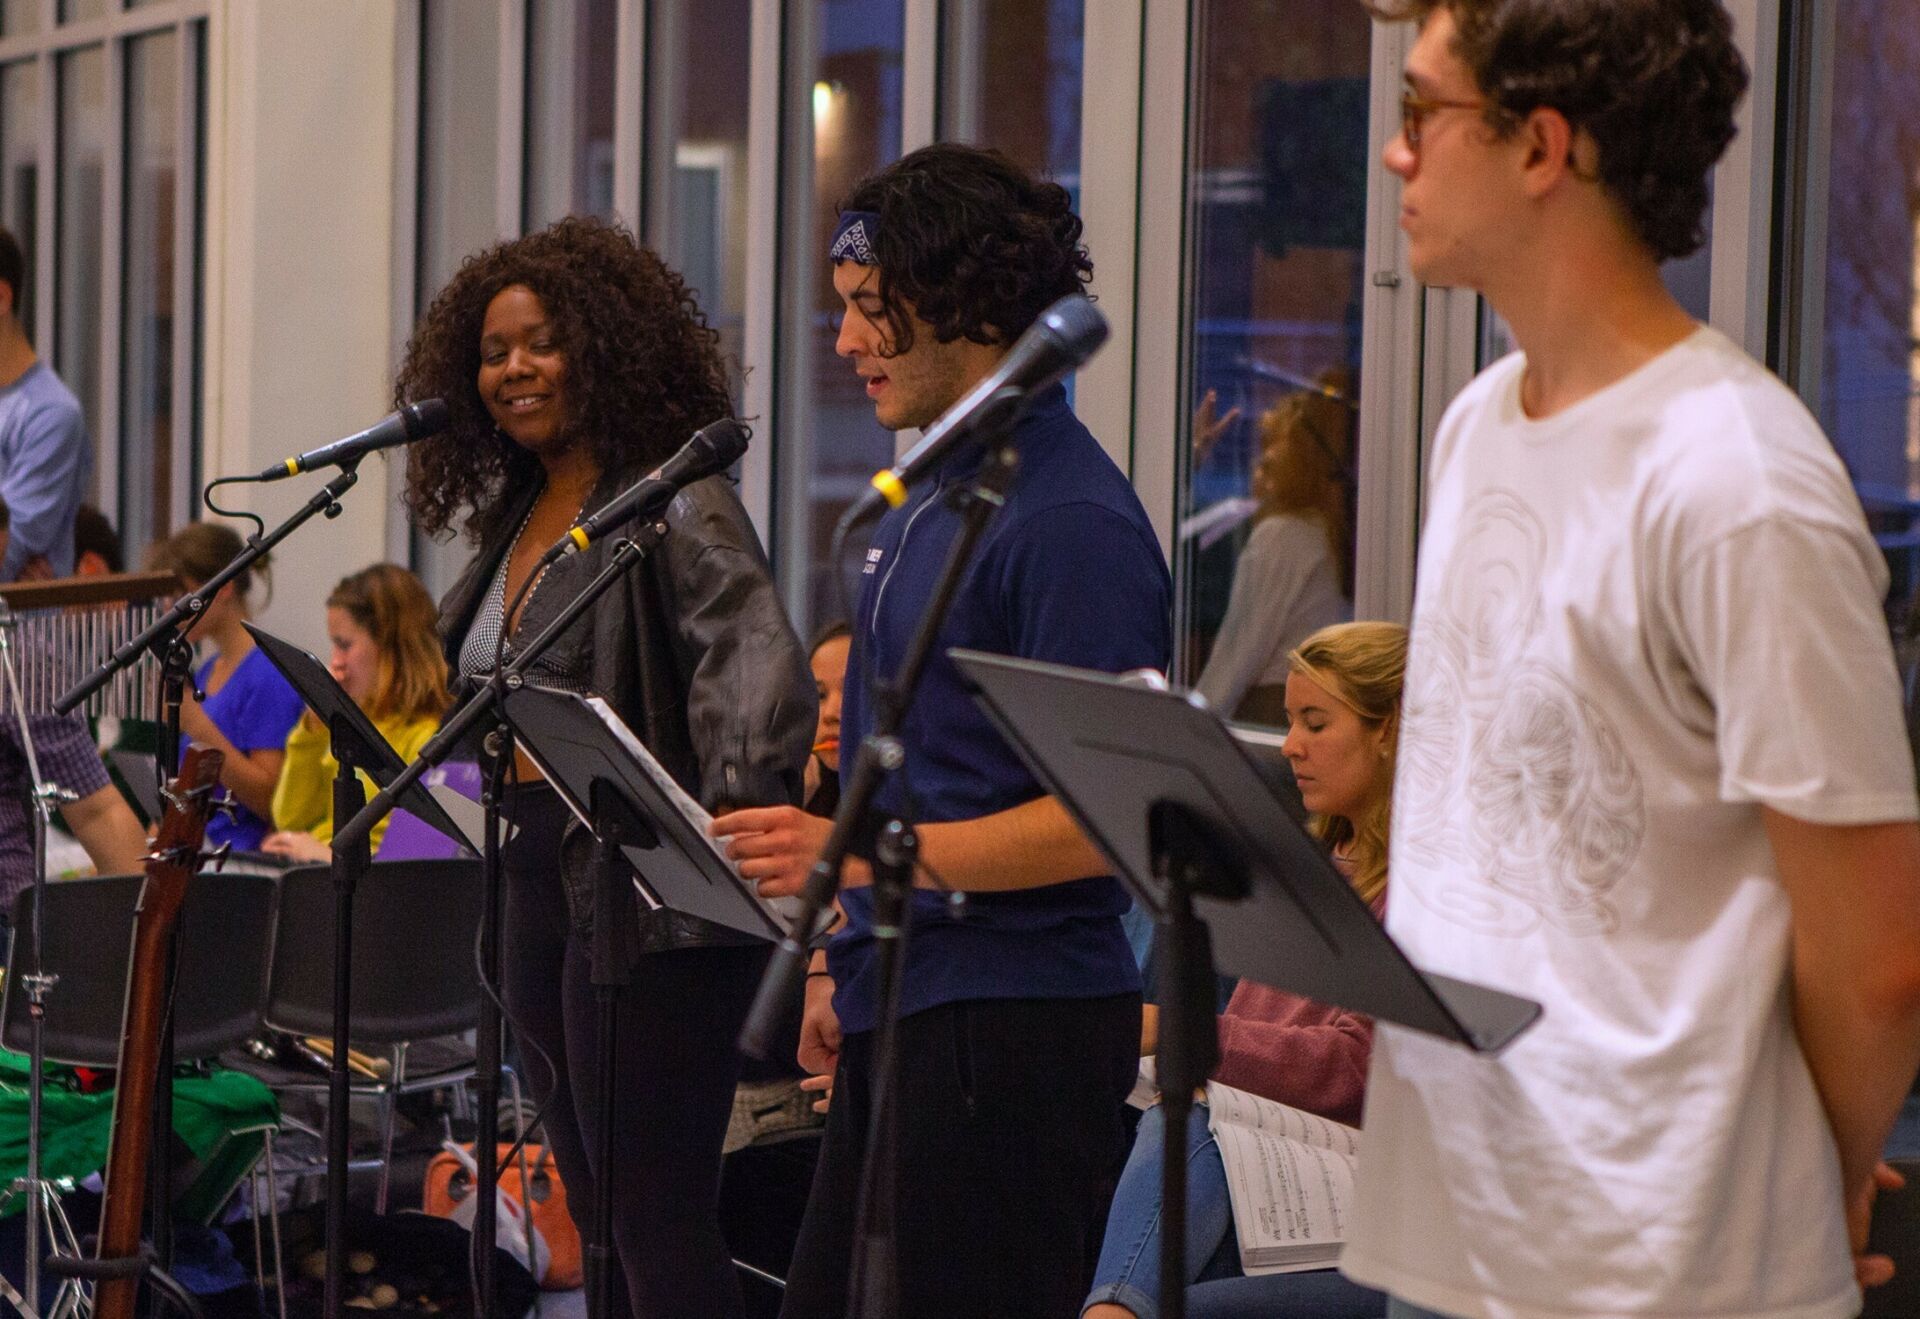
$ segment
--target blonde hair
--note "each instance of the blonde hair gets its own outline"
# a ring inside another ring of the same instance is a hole
[[[365,710],[375,720],[397,714],[406,720],[443,715],[452,701],[448,689],[448,668],[438,635],[437,609],[424,584],[412,572],[391,563],[379,563],[341,580],[326,600],[327,607],[343,609],[374,641],[378,654],[375,684]]]
[[[1386,728],[1375,799],[1356,820],[1341,816],[1315,816],[1310,825],[1315,836],[1331,847],[1346,845],[1353,864],[1352,883],[1363,899],[1372,904],[1385,891],[1393,777],[1408,649],[1408,630],[1397,623],[1366,621],[1332,625],[1315,632],[1289,655],[1290,670],[1313,681],[1372,728]]]
[[[1321,373],[1314,390],[1294,392],[1262,416],[1260,466],[1268,474],[1257,516],[1263,518],[1284,513],[1303,514],[1321,521],[1344,596],[1353,597],[1354,542],[1350,479],[1356,416],[1350,404],[1352,378],[1343,368]]]

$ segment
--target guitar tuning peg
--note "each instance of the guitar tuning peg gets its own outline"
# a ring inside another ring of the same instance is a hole
[[[222,871],[233,849],[232,841],[228,841],[222,844],[215,850],[203,856],[203,867],[216,872]],[[231,810],[228,817],[231,818]]]

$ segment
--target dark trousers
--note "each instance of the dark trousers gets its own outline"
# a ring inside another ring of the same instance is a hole
[[[1092,1278],[1109,1203],[1128,1148],[1120,1110],[1138,1068],[1139,997],[1131,994],[1090,1000],[1007,1000],[955,1003],[917,1013],[901,1023],[897,1078],[899,1315],[920,1319],[965,1316],[975,1319],[1059,1319],[1076,1314]],[[782,1319],[840,1319],[847,1312],[849,1263],[870,1108],[874,1033],[862,1032],[844,1039],[821,1156],[788,1281]]]
[[[557,866],[566,811],[550,788],[516,789],[509,810],[520,831],[506,849],[507,890],[503,961],[505,998],[575,1223],[589,1241],[597,1175],[607,1175],[613,1184],[613,1239],[620,1267],[611,1282],[612,1315],[657,1319],[739,1315],[741,1292],[718,1222],[721,1152],[738,1071],[735,1043],[767,955],[763,947],[693,948],[641,955],[620,1003],[612,1152],[597,1150],[597,994],[590,980],[590,938],[573,934]],[[542,1051],[552,1059],[557,1076],[540,1060]]]

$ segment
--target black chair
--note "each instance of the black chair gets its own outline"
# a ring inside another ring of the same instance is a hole
[[[215,1058],[258,1032],[265,997],[276,894],[274,881],[260,876],[210,873],[196,876],[189,885],[178,923],[175,1001],[175,1057],[184,1060]],[[70,880],[47,884],[42,948],[44,969],[59,979],[46,1001],[44,1043],[48,1061],[91,1068],[115,1068],[118,1062],[134,915],[144,877],[136,875]],[[26,889],[15,900],[4,997],[0,1007],[0,1041],[17,1052],[28,1053],[31,1043],[27,996],[16,989],[40,914],[33,889]],[[79,1244],[56,1203],[49,1210],[60,1249],[77,1254]],[[271,1151],[271,1126],[230,1132],[262,1137],[263,1154]]]
[[[175,1013],[175,1056],[183,1060],[212,1058],[241,1043],[258,1029],[265,993],[275,905],[274,882],[259,876],[208,873],[191,880],[179,920]],[[135,907],[144,880],[143,876],[109,876],[48,883],[43,940],[44,969],[60,978],[47,1000],[44,1039],[48,1060],[78,1066],[112,1069],[117,1063]],[[8,1048],[25,1053],[31,1044],[26,994],[15,992],[15,969],[31,946],[32,928],[39,917],[31,888],[17,897],[0,1036]]]
[[[354,905],[351,1033],[355,1051],[378,1051],[386,1071],[355,1078],[353,1093],[375,1097],[381,1109],[376,1212],[386,1212],[398,1096],[450,1087],[460,1094],[477,1073],[472,1049],[449,1039],[473,1031],[478,1024],[480,995],[474,952],[484,899],[479,861],[462,858],[375,863],[356,887]],[[303,865],[282,874],[270,977],[263,1014],[266,1025],[294,1036],[332,1039],[334,888],[329,867]],[[279,1091],[324,1096],[327,1079],[249,1068]],[[516,1112],[520,1111],[518,1077],[506,1070]]]

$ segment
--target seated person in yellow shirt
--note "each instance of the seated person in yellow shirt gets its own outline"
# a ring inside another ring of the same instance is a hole
[[[331,673],[403,759],[411,761],[437,728],[450,703],[447,666],[437,637],[437,610],[424,584],[411,571],[383,562],[342,579],[326,601]],[[328,731],[309,710],[288,737],[282,771],[271,802],[276,832],[264,839],[262,850],[300,861],[328,861],[334,828],[331,785],[339,767],[331,753]],[[383,819],[370,836],[376,853],[388,823]],[[361,774],[369,797],[376,787]]]

